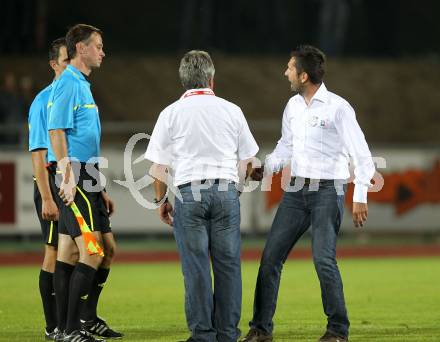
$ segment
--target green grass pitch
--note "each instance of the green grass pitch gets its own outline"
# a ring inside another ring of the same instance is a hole
[[[351,321],[350,341],[368,342],[373,341],[415,342],[440,341],[440,258],[435,258],[407,259],[346,259],[339,262],[344,283],[347,305]],[[101,298],[99,313],[115,328],[126,333],[124,341],[175,341],[187,339],[188,335],[185,322],[183,304],[183,283],[179,263],[159,263],[155,264],[118,264],[113,267],[109,280]],[[315,341],[323,333],[326,321],[322,311],[319,286],[311,261],[292,260],[287,262],[284,268],[275,321],[274,341]],[[0,267],[0,341],[43,341],[42,336],[44,325],[38,289],[38,267]],[[241,326],[244,335],[247,331],[247,323],[251,317],[254,286],[258,267],[257,262],[244,262],[243,267],[243,308]]]

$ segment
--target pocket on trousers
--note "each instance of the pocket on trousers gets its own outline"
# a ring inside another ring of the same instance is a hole
[[[223,204],[223,229],[235,229],[233,228],[239,229],[240,223],[240,203],[238,199],[238,198],[230,200],[228,199],[223,201],[222,206]]]
[[[338,210],[335,227],[336,231],[336,234],[339,234],[340,228],[342,222],[344,211],[345,200],[345,196],[343,195],[337,195],[337,204]]]
[[[181,216],[183,233],[184,239],[183,243],[188,249],[190,251],[195,254],[204,254],[207,243],[207,232],[204,223],[203,211],[200,202],[183,202],[181,208]]]
[[[194,201],[188,202],[184,201],[181,205],[181,213],[182,223],[185,228],[185,229],[189,228],[193,226],[197,226],[201,225],[202,221],[203,211],[202,212],[201,202],[198,202]]]

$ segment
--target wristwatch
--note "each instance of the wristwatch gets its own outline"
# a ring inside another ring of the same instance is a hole
[[[168,202],[168,197],[165,195],[162,199],[158,200],[155,198],[153,201],[153,203],[157,205],[159,207],[163,204]]]

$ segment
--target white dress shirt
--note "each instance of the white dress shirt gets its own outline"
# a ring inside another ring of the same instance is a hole
[[[349,168],[349,160],[351,156],[354,164],[355,187],[353,199],[354,202],[366,203],[368,188],[375,171],[374,163],[363,133],[356,119],[354,110],[346,100],[326,89],[323,82],[312,98],[308,106],[301,95],[295,95],[289,101],[284,111],[282,122],[282,135],[274,151],[266,157],[265,165],[269,172],[277,172],[290,162],[292,176],[314,179],[345,180],[350,177]]]
[[[159,116],[146,151],[145,158],[155,163],[170,166],[172,174],[174,186],[205,179],[225,179],[238,182],[238,161],[254,157],[258,151],[258,146],[250,131],[246,120],[240,108],[234,104],[216,96],[210,88],[204,89],[194,89],[186,91],[181,98],[163,110]]]

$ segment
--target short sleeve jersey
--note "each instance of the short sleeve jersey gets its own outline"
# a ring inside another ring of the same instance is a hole
[[[29,151],[34,151],[40,149],[48,149],[49,142],[47,126],[47,109],[49,97],[53,86],[53,82],[45,88],[40,92],[37,95],[30,106],[28,118],[29,138]]]
[[[96,159],[100,154],[100,145],[101,127],[98,109],[91,93],[90,84],[83,74],[77,69],[69,64],[53,87],[49,98],[48,109],[48,130],[62,129],[65,130],[68,147],[68,156],[81,162],[96,163]],[[49,147],[49,161],[56,161],[51,145]]]

